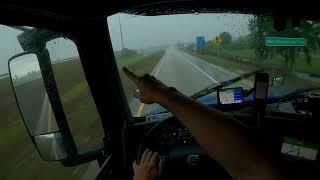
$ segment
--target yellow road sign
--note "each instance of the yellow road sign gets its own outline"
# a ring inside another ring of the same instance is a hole
[[[216,45],[220,45],[222,41],[222,39],[218,36],[216,36],[213,40]]]

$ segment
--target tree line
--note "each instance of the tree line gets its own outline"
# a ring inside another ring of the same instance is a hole
[[[320,21],[302,20],[301,19],[300,26],[293,27],[289,21],[287,24],[287,28],[282,31],[276,31],[273,27],[273,18],[270,16],[256,16],[249,21],[248,27],[250,32],[247,38],[249,47],[254,49],[257,59],[263,60],[272,59],[276,55],[280,55],[287,65],[288,69],[294,70],[294,65],[299,57],[302,57],[308,64],[312,64],[312,55],[319,49],[320,45]],[[264,41],[265,36],[276,37],[305,38],[305,46],[301,47],[266,47]]]

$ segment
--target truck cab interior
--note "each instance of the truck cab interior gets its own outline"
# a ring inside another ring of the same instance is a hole
[[[136,87],[121,73],[121,68],[125,66],[139,75],[150,73],[168,86],[172,86],[188,96],[209,107],[218,109],[237,120],[257,144],[275,159],[277,166],[291,179],[320,179],[319,157],[318,153],[320,141],[320,116],[318,108],[320,104],[320,54],[320,14],[315,8],[305,2],[305,6],[295,5],[280,5],[265,1],[260,4],[248,1],[229,2],[181,1],[152,1],[123,1],[103,3],[81,2],[66,4],[38,2],[0,2],[0,30],[1,44],[0,54],[11,52],[10,56],[0,56],[0,74],[7,74],[0,81],[8,80],[8,90],[14,94],[11,99],[19,113],[19,121],[23,126],[23,133],[29,135],[28,140],[18,141],[15,146],[3,143],[0,146],[16,149],[15,155],[26,146],[21,144],[28,142],[34,147],[31,151],[48,164],[58,163],[61,168],[72,169],[73,176],[53,174],[54,169],[46,168],[50,175],[43,177],[36,165],[32,164],[34,168],[28,172],[29,176],[9,176],[11,166],[20,171],[20,167],[28,166],[28,158],[19,160],[13,165],[4,160],[8,169],[1,177],[10,179],[14,177],[36,179],[64,178],[69,179],[133,179],[132,161],[140,159],[144,149],[148,148],[158,153],[166,162],[163,179],[232,179],[229,173],[217,162],[209,157],[193,138],[189,131],[176,119],[175,115],[156,104],[147,105],[138,100]],[[9,113],[8,105],[0,106],[1,116],[5,122],[12,120],[4,113]],[[4,91],[0,91],[1,98],[7,96]],[[3,129],[3,138],[9,137]],[[9,39],[11,31],[15,38]],[[8,98],[3,98],[4,105]]]

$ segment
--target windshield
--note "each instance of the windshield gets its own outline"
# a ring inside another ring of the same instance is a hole
[[[108,17],[109,30],[116,60],[119,69],[125,66],[139,75],[150,73],[167,85],[174,87],[186,95],[190,96],[209,86],[213,86],[223,82],[253,71],[261,69],[269,74],[270,78],[268,97],[284,95],[302,88],[320,87],[320,60],[319,42],[320,25],[319,21],[301,20],[299,27],[293,27],[289,22],[286,29],[280,32],[273,29],[273,17],[269,16],[229,13],[215,13],[154,16],[140,16],[120,13]],[[158,111],[160,106],[155,104],[149,105],[144,104],[134,97],[135,86],[119,71],[123,87],[133,116],[144,116]],[[246,90],[253,88],[254,80],[254,75],[226,87],[242,87]],[[207,100],[216,103],[216,92],[205,95]]]

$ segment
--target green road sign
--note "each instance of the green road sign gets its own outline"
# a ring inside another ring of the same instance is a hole
[[[294,46],[301,47],[305,46],[305,39],[303,38],[294,38],[278,37],[265,37],[265,46],[273,47],[276,46]]]

